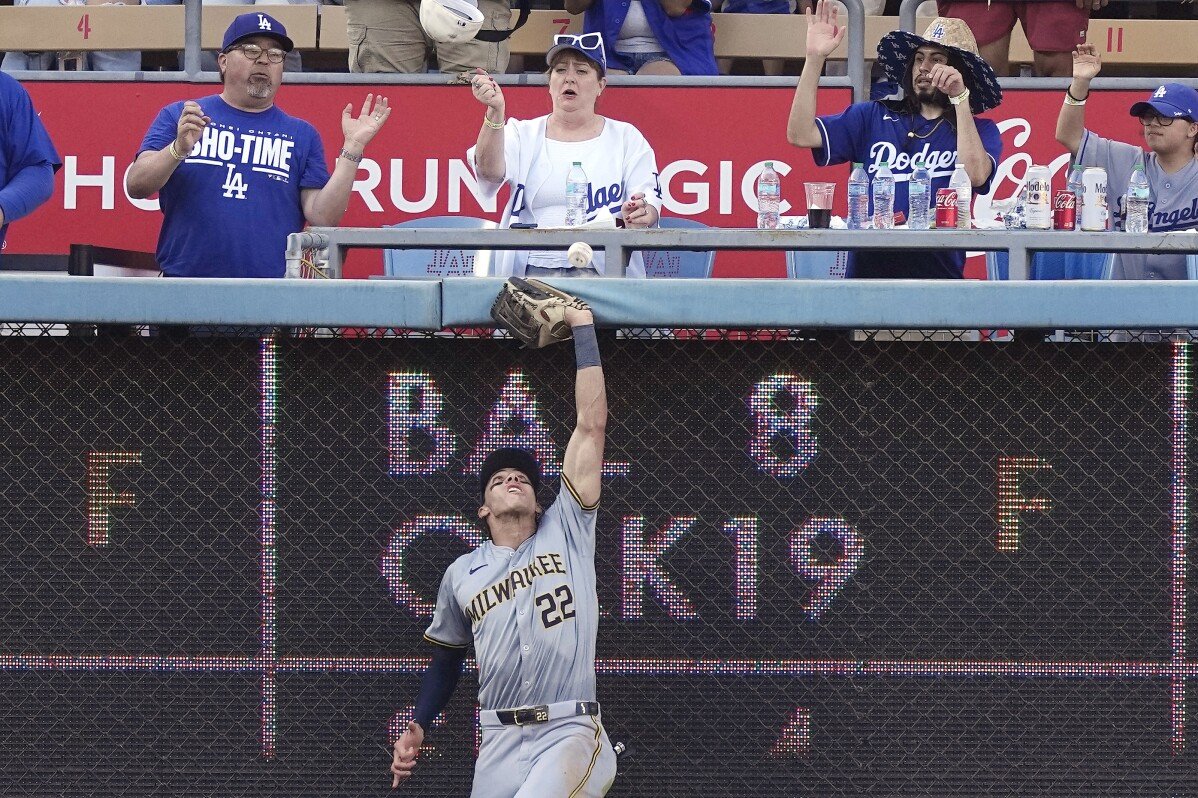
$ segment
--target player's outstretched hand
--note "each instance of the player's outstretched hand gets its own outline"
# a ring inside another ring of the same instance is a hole
[[[1078,45],[1073,54],[1073,78],[1089,81],[1097,76],[1101,68],[1101,60],[1095,45],[1088,43],[1083,43]]]
[[[404,781],[412,775],[424,736],[422,727],[413,721],[409,721],[407,728],[395,743],[393,761],[391,768],[393,776],[392,789],[396,788]]]

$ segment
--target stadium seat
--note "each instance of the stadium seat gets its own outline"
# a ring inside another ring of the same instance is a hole
[[[450,249],[386,249],[384,253],[384,275],[391,277],[430,277],[475,276],[478,256],[484,258],[483,266],[489,259],[490,250]],[[495,221],[469,216],[436,216],[410,220],[389,226],[395,228],[416,228],[493,229],[496,225]],[[479,273],[486,274],[486,268],[482,268]]]
[[[847,251],[792,250],[785,253],[787,277],[791,279],[839,279],[845,276],[847,265]]]
[[[1114,256],[1108,253],[1084,252],[1053,252],[1034,253],[1028,279],[1038,280],[1110,279],[1112,273]],[[987,280],[1009,280],[1009,260],[1007,251],[992,251],[986,253]]]
[[[711,278],[715,252],[710,250],[647,250],[641,252],[644,262],[646,277],[653,278]],[[691,219],[679,217],[660,217],[659,228],[691,229],[708,228],[705,224]]]

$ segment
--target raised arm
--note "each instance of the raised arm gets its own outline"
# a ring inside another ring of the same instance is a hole
[[[981,140],[971,108],[966,84],[959,70],[948,64],[935,64],[929,74],[929,79],[934,87],[949,96],[956,125],[958,157],[957,162],[963,165],[974,187],[982,186],[990,178],[993,163]]]
[[[366,146],[374,137],[390,115],[391,110],[387,98],[368,94],[357,117],[352,115],[352,104],[347,104],[342,111],[342,125],[344,142],[327,183],[320,189],[311,188],[303,191],[301,200],[305,218],[311,224],[317,226],[334,226],[339,224],[348,207],[349,199],[359,162]],[[371,109],[372,98],[375,103]]]
[[[479,132],[474,153],[475,166],[480,177],[492,183],[502,183],[506,177],[505,144],[505,99],[501,88],[493,78],[482,69],[476,69],[476,75],[471,78],[472,91],[475,98],[486,107],[482,125]]]
[[[598,503],[601,490],[601,476],[608,412],[604,376],[600,361],[592,312],[567,307],[565,319],[573,330],[577,369],[575,390],[576,424],[565,453],[563,473],[570,481],[583,505],[589,507]]]
[[[1092,44],[1084,43],[1077,46],[1073,54],[1073,78],[1058,116],[1056,138],[1059,143],[1068,149],[1073,157],[1077,156],[1085,130],[1085,115],[1084,102],[1088,96],[1090,83],[1101,69],[1101,60],[1096,47]]]
[[[165,185],[181,162],[186,158],[202,135],[204,129],[210,121],[196,101],[188,100],[183,105],[176,128],[176,136],[167,146],[157,150],[147,150],[140,153],[127,172],[126,187],[130,197],[142,200],[151,196]]]
[[[837,6],[827,0],[819,0],[814,12],[808,7],[805,12],[807,26],[806,43],[806,56],[793,101],[787,124],[787,139],[792,145],[816,149],[823,144],[816,122],[816,100],[819,81],[826,59],[836,48],[844,37],[846,28],[839,26]]]

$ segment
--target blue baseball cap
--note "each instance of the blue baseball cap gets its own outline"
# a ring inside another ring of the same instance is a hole
[[[1140,116],[1151,109],[1166,118],[1188,117],[1191,121],[1198,121],[1198,91],[1181,83],[1167,83],[1156,89],[1148,100],[1135,103],[1130,110],[1131,116]]]
[[[226,51],[243,39],[259,36],[266,36],[276,39],[285,51],[290,52],[294,47],[294,43],[287,35],[286,29],[280,22],[269,15],[261,12],[253,12],[237,16],[228,27],[223,38],[222,51]]]
[[[607,67],[605,52],[601,33],[593,32],[576,35],[572,34],[558,34],[553,37],[553,43],[546,55],[546,62],[551,65],[554,57],[559,53],[565,50],[573,50],[598,64],[601,76],[605,76]]]

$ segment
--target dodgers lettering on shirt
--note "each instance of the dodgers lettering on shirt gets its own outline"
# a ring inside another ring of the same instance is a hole
[[[894,210],[906,214],[908,210],[908,184],[915,155],[922,156],[930,171],[932,196],[938,189],[947,187],[957,160],[957,137],[949,116],[953,111],[936,120],[893,110],[880,101],[852,104],[841,114],[816,118],[823,144],[812,152],[816,164],[823,166],[851,162],[863,162],[872,176],[884,161],[888,161],[895,178]],[[964,254],[958,250],[924,253],[906,253],[897,258],[891,253],[850,252],[848,276],[932,278],[958,278],[963,276]],[[1003,148],[997,125],[989,119],[975,118],[976,130],[991,161],[990,174],[982,185],[974,188],[975,195],[988,193]]]
[[[1083,167],[1098,166],[1107,170],[1108,198],[1116,220],[1124,216],[1123,196],[1135,165],[1142,162],[1150,186],[1149,231],[1163,232],[1198,228],[1198,160],[1193,160],[1176,172],[1166,175],[1154,153],[1142,150],[1139,146],[1104,138],[1086,130],[1078,152],[1078,161]],[[1134,253],[1121,253],[1116,256],[1111,275],[1116,279],[1187,279],[1186,255],[1180,253],[1153,255]]]
[[[300,194],[306,188],[322,188],[329,179],[320,137],[308,122],[289,116],[276,106],[256,114],[229,107],[217,94],[199,100],[200,107],[211,120],[187,156],[159,193],[164,219],[157,249],[158,262],[167,276],[254,277],[283,277],[287,234],[302,230],[305,224]],[[160,150],[175,139],[182,102],[165,107],[150,128],[139,151]]]

